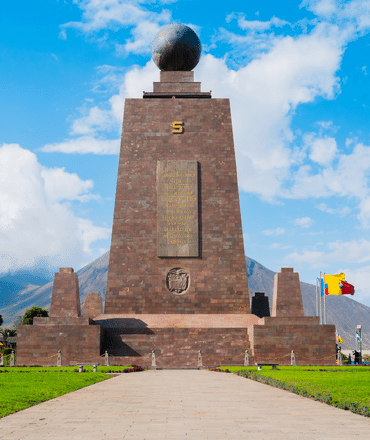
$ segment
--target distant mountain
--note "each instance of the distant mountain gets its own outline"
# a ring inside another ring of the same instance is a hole
[[[26,310],[34,306],[41,307],[45,309],[50,309],[51,295],[52,294],[53,280],[41,286],[30,284],[22,290],[14,293],[11,301],[4,307],[0,308],[0,313],[3,317],[4,322],[2,327],[12,327],[16,319],[24,314]],[[107,279],[107,275],[109,259],[109,251],[102,256],[78,271],[80,296],[82,305],[89,292],[98,292],[100,296],[104,299]]]
[[[41,269],[35,269],[31,271],[21,270],[10,273],[0,277],[0,307],[5,307],[5,305],[10,304],[14,301],[14,295],[24,290],[30,285],[41,286],[53,280],[54,274],[51,272],[49,273]]]
[[[343,349],[355,349],[355,331],[358,324],[362,324],[363,336],[363,349],[370,349],[370,308],[346,296],[328,296],[327,301],[327,321],[331,324],[335,324],[344,341]],[[30,285],[14,293],[9,304],[0,309],[4,322],[3,326],[11,327],[17,317],[22,316],[29,307],[37,306],[48,309],[50,305],[53,282],[49,282],[44,285]],[[88,292],[98,292],[104,301],[105,297],[109,257],[109,251],[102,256],[78,271],[81,301],[82,305]],[[273,296],[274,272],[266,268],[253,259],[246,257],[250,298],[257,291],[264,291],[269,298],[271,309]],[[301,282],[301,286],[304,310],[306,316],[314,316],[316,312],[316,299],[315,286]]]

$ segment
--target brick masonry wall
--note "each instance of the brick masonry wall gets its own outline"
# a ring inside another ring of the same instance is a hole
[[[274,280],[272,312],[271,316],[279,317],[286,316],[304,316],[304,312],[299,278],[299,274],[294,272],[292,268],[281,268],[279,273],[275,274]]]
[[[101,330],[100,326],[90,325],[46,325],[37,326],[31,325],[19,325],[17,328],[17,365],[32,365],[55,366],[57,362],[57,354],[60,349],[62,353],[62,365],[67,366],[78,362],[99,363],[104,363],[104,359],[100,357]]]
[[[100,297],[98,293],[89,293],[85,300],[84,305],[84,307],[83,316],[87,318],[93,318],[98,315],[102,314],[102,302]]]
[[[235,329],[209,328],[157,328],[143,330],[141,334],[139,329],[110,329],[106,331],[104,347],[110,355],[110,365],[126,365],[137,364],[143,366],[151,366],[152,358],[151,351],[155,350],[156,361],[157,367],[162,368],[197,367],[198,361],[198,350],[202,351],[203,366],[232,365],[243,365],[245,350],[250,350],[249,341],[246,329],[239,328]]]
[[[126,99],[125,106],[109,266],[105,308],[105,314],[128,313],[138,314],[145,313],[250,313],[247,277],[240,212],[230,107],[228,99],[206,99],[188,98],[184,99],[152,98],[148,99]],[[156,167],[158,160],[197,160],[200,167],[199,194],[200,214],[200,256],[196,258],[158,258],[157,253],[157,214]],[[166,288],[166,276],[170,269],[181,267],[190,274],[190,287],[183,295],[175,295]],[[183,121],[184,133],[172,134],[173,121]],[[170,75],[161,76],[162,81],[172,83],[181,72],[165,72]],[[185,81],[191,81],[191,75],[185,75]]]
[[[278,318],[271,318],[265,321],[265,325],[256,325],[251,328],[253,347],[253,355],[256,360],[262,362],[277,362],[282,365],[290,365],[290,354],[294,349],[297,365],[331,365],[335,364],[335,325],[316,325],[309,321],[305,322],[305,318],[290,319],[285,321]]]

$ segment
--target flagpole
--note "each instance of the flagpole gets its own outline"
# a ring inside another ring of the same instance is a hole
[[[320,315],[319,313],[320,320],[320,324],[323,324],[322,315],[322,302],[321,285],[321,270],[320,272],[320,290],[319,303]]]
[[[325,289],[325,285],[324,286],[324,297],[323,301],[324,305],[324,324],[327,324],[327,320],[326,305],[326,300]],[[323,275],[325,276],[325,272]],[[324,280],[324,285],[325,283],[325,282]]]
[[[316,278],[316,316],[319,316],[318,305],[318,278]]]

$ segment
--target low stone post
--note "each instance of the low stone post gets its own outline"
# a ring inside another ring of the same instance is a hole
[[[248,350],[245,350],[244,365],[245,366],[249,366],[249,355]]]
[[[156,367],[156,363],[155,350],[152,350],[152,367]]]
[[[198,367],[202,367],[203,366],[202,361],[202,353],[200,349],[198,352]]]
[[[93,372],[97,372],[97,365],[93,365]]]
[[[10,366],[15,366],[15,362],[14,351],[12,350],[10,357]]]
[[[2,354],[0,352],[0,366],[4,366],[4,358]]]
[[[296,365],[296,359],[295,354],[293,349],[291,352],[291,365],[294,366]]]
[[[61,350],[58,350],[57,361],[57,367],[61,367],[62,365],[62,359]]]
[[[340,345],[338,351],[337,356],[338,366],[342,366],[342,358],[341,347]]]
[[[109,356],[107,351],[105,351],[105,366],[109,366]]]
[[[85,372],[84,371],[84,369],[82,365],[79,365],[79,373]]]

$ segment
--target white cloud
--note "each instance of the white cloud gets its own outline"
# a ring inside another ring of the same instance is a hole
[[[316,137],[314,133],[309,133],[311,134],[307,134],[303,137],[305,145],[310,151],[309,158],[320,165],[324,165],[329,166],[334,159],[338,151],[337,144],[335,139],[331,137]]]
[[[67,140],[63,142],[51,144],[48,144],[41,148],[40,151],[47,152],[77,153],[84,154],[90,153],[99,154],[118,154],[120,145],[120,139],[111,140],[97,139],[91,136],[83,136],[78,138]]]
[[[136,25],[136,26],[131,33],[133,38],[126,40],[126,44],[116,44],[116,53],[119,55],[125,55],[129,53],[134,53],[138,54],[143,53],[148,53],[151,48],[151,44],[155,36],[161,27],[158,23],[154,23],[148,20],[144,20]]]
[[[58,143],[48,144],[40,149],[44,152],[53,152],[74,153],[115,154],[119,154],[120,139],[109,140],[105,139],[101,133],[114,131],[120,133],[122,128],[123,108],[125,98],[141,98],[143,91],[151,91],[153,87],[153,81],[159,80],[159,73],[158,69],[151,60],[143,68],[135,67],[122,76],[122,82],[119,88],[119,93],[111,96],[103,108],[94,106],[89,109],[84,107],[80,112],[85,113],[82,117],[75,119],[72,123],[71,135],[83,135],[78,137],[69,139]],[[113,81],[117,85],[118,77],[113,74],[109,66],[103,66],[102,71],[107,72],[99,82],[105,84]],[[99,84],[95,85],[98,89]]]
[[[208,54],[202,58],[196,72],[197,79],[202,81],[203,87],[212,89],[214,97],[229,97],[231,101],[234,133],[239,174],[239,183],[242,190],[259,193],[264,199],[271,200],[281,193],[282,185],[289,175],[289,168],[296,158],[291,151],[291,145],[294,140],[294,136],[290,126],[295,109],[299,104],[311,102],[319,96],[329,99],[333,98],[340,84],[336,74],[340,64],[342,53],[341,41],[337,34],[324,34],[318,29],[308,35],[302,35],[295,39],[289,36],[275,40],[273,48],[237,71],[227,68],[225,60],[218,59]]]
[[[286,256],[287,259],[290,259],[298,263],[306,263],[314,267],[320,267],[324,268],[337,263],[346,264],[353,263],[358,264],[370,262],[370,241],[362,239],[344,242],[340,240],[326,244],[328,251],[306,250],[300,253],[294,252]]]
[[[350,197],[358,200],[360,212],[358,218],[364,227],[368,227],[370,222],[370,206],[368,201],[370,197],[369,179],[370,175],[370,147],[358,143],[353,149],[351,154],[339,154],[336,166],[327,168],[315,174],[310,165],[302,165],[293,176],[293,185],[284,195],[291,198],[326,197],[335,195],[342,197]]]
[[[298,226],[304,228],[310,228],[314,221],[309,217],[301,217],[303,218],[298,218],[293,222]]]
[[[352,32],[354,31],[358,34],[362,34],[367,31],[370,25],[370,4],[369,0],[354,0],[350,1],[334,0],[304,0],[301,5],[305,7],[319,17],[326,20],[329,23],[336,23],[337,26],[346,29],[352,27]]]
[[[343,271],[346,277],[346,281],[355,286],[355,294],[354,299],[357,301],[367,303],[369,306],[369,282],[370,266],[362,266],[364,267],[359,267],[355,269],[344,268]]]
[[[15,144],[3,144],[0,148],[0,272],[29,267],[33,267],[41,261],[53,267],[66,265],[73,266],[91,257],[90,244],[97,240],[109,238],[110,229],[94,225],[89,221],[75,216],[72,210],[71,201],[76,200],[86,200],[97,197],[88,192],[92,189],[92,181],[82,181],[76,174],[69,174],[63,169],[49,169],[40,165],[35,154]]]
[[[315,207],[323,212],[338,215],[341,217],[343,217],[347,215],[351,212],[351,210],[348,206],[344,206],[339,208],[330,208],[327,204],[323,203],[320,204]]]
[[[262,230],[262,234],[269,236],[274,235],[281,235],[285,233],[285,229],[280,227],[279,227],[275,229]]]
[[[289,249],[293,246],[287,245],[283,245],[279,243],[273,243],[270,247],[270,249],[277,249],[282,250]]]
[[[316,251],[310,251],[306,250],[301,253],[295,252],[288,254],[285,258],[285,260],[289,260],[298,263],[304,263],[309,264],[313,268],[325,268],[328,264],[328,260],[326,260],[326,256],[324,252]]]
[[[278,18],[274,16],[269,21],[265,21],[253,20],[249,21],[245,19],[245,16],[241,15],[238,19],[238,24],[241,29],[245,30],[249,30],[259,32],[263,32],[270,29],[272,27],[282,27],[289,24],[289,22]]]
[[[89,180],[84,181],[79,178],[77,174],[72,174],[65,172],[64,168],[50,168],[42,167],[41,172],[41,176],[44,181],[44,189],[47,199],[53,202],[59,202],[65,200],[78,200],[84,202],[93,199],[97,199],[98,196],[89,193],[93,186],[93,182]]]
[[[169,10],[163,9],[158,13],[145,8],[144,4],[152,2],[129,0],[74,0],[74,2],[82,12],[81,21],[73,21],[60,25],[61,29],[60,38],[66,39],[66,28],[74,28],[86,34],[96,33],[102,30],[111,30],[115,31],[124,28],[133,28],[131,33],[133,38],[127,40],[124,45],[117,44],[117,51],[120,53],[126,52],[141,53],[149,52],[150,48],[150,43],[159,26],[170,22],[171,18]],[[165,4],[169,1],[161,1]]]
[[[82,117],[77,119],[72,123],[71,134],[74,135],[91,135],[96,133],[96,131],[111,131],[112,128],[117,126],[117,122],[114,117],[114,115],[111,111],[107,111],[103,110],[96,106],[94,106],[88,110],[86,115]],[[121,106],[123,110],[123,102]]]

